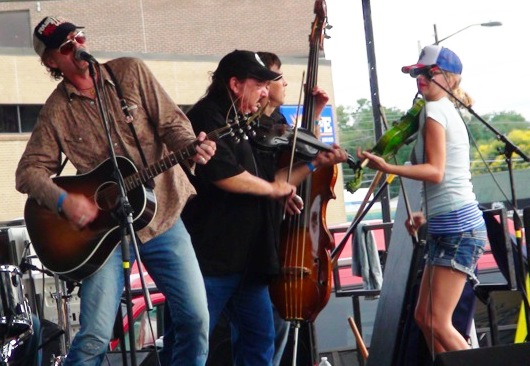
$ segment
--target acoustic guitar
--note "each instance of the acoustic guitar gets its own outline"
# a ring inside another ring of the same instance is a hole
[[[114,175],[114,165],[111,159],[107,159],[90,172],[73,176],[52,177],[53,182],[68,192],[82,194],[95,202],[99,209],[98,218],[80,231],[65,218],[50,210],[31,197],[26,201],[24,213],[27,230],[37,255],[46,268],[66,279],[80,281],[96,272],[108,259],[110,255],[121,239],[119,215],[115,212],[120,206],[120,190]],[[154,191],[144,185],[153,178],[196,154],[195,148],[198,142],[195,142],[176,152],[171,153],[159,161],[139,171],[131,160],[121,156],[117,157],[118,168],[124,178],[126,193],[133,212],[133,226],[135,231],[146,227],[152,220],[156,213],[157,205]],[[234,127],[238,124],[238,120],[208,134],[208,139],[215,141],[226,136],[235,136]]]

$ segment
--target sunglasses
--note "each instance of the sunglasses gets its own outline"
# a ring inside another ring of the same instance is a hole
[[[83,31],[79,31],[79,32],[75,34],[73,38],[66,41],[60,45],[58,49],[61,54],[63,55],[67,55],[71,53],[73,51],[74,47],[74,42],[78,43],[79,44],[84,44],[86,40],[86,37]]]

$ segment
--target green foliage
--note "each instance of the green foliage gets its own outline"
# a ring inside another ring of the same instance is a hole
[[[483,140],[478,146],[478,151],[473,149],[471,168],[473,175],[487,173],[488,171],[482,159],[483,158],[492,172],[503,171],[507,170],[506,155],[510,156],[512,160],[513,169],[528,169],[530,165],[522,160],[520,156],[515,153],[509,154],[510,150],[506,151],[506,147],[503,141],[494,137],[489,140]],[[526,129],[515,129],[504,136],[510,141],[526,155],[530,154],[530,131],[527,127]]]
[[[337,106],[337,122],[340,145],[354,157],[359,146],[362,150],[371,149],[375,144],[374,120],[371,102],[367,99],[358,99],[356,106]],[[482,118],[503,135],[504,135],[526,154],[530,154],[530,123],[521,115],[512,111],[503,111],[482,116]],[[464,117],[473,138],[477,143],[482,154],[493,171],[506,170],[506,165],[504,151],[504,144],[497,139],[494,133],[475,117],[467,113]],[[344,163],[343,167],[345,186],[350,189],[361,186],[365,187],[369,185],[375,174],[372,170],[365,168],[362,177],[354,176],[354,172]],[[473,175],[485,173],[486,169],[476,149],[472,144],[471,153],[472,162],[471,169]],[[389,125],[398,119],[406,113],[396,108],[383,108],[382,113]],[[395,157],[395,163],[402,164],[408,160],[414,142],[400,148]],[[514,169],[528,168],[529,164],[522,162],[519,156],[512,154]],[[390,195],[394,198],[399,192],[399,180],[395,179],[390,188]],[[383,133],[387,129],[383,128]]]
[[[363,150],[371,149],[375,144],[374,120],[371,102],[366,99],[359,99],[356,106],[352,107],[345,107],[341,106],[337,107],[337,121],[340,145],[355,157],[358,146]],[[345,183],[345,187],[350,191],[361,186],[369,186],[375,172],[367,168],[364,169],[362,178],[358,176],[344,163],[343,168]],[[386,120],[390,129],[392,122],[397,121],[405,112],[395,108],[383,108],[381,118],[382,121]],[[396,158],[401,163],[405,162],[410,152],[411,146],[405,146],[398,151]],[[399,181],[395,179],[390,188],[392,197],[399,189]],[[387,130],[383,127],[383,133]]]
[[[501,134],[506,134],[515,129],[526,129],[530,126],[528,122],[526,122],[523,116],[513,111],[504,111],[491,114],[487,114],[480,117]],[[492,142],[495,138],[494,132],[486,126],[474,116],[470,115],[468,123],[469,129],[471,134],[476,141],[481,143],[485,141]]]

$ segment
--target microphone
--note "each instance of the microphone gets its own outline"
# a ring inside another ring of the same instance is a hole
[[[82,61],[86,61],[90,63],[97,63],[96,59],[90,54],[83,49],[82,48],[78,48],[75,53],[75,59]]]
[[[403,73],[408,73],[411,77],[416,78],[421,75],[429,79],[433,77],[434,73],[440,69],[437,65],[426,65],[428,66],[414,67],[403,67],[402,70]]]

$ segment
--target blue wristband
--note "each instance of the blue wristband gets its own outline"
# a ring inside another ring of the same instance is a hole
[[[64,213],[63,212],[63,207],[62,209],[63,203],[67,195],[67,193],[63,191],[60,195],[57,202],[57,212],[60,214]]]
[[[316,169],[316,167],[311,163],[313,162],[307,162],[306,164],[310,171],[310,172],[314,172]]]

